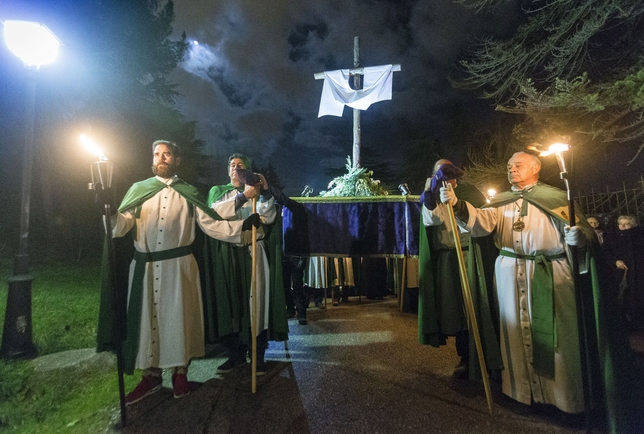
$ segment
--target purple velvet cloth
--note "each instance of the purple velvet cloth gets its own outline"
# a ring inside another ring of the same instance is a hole
[[[246,185],[254,185],[260,182],[259,176],[249,169],[235,168],[239,180]]]
[[[462,177],[464,173],[462,170],[452,164],[442,164],[431,178],[430,188],[422,193],[420,197],[420,202],[426,206],[430,211],[437,207],[436,199],[439,195],[440,189],[443,185],[444,182]]]
[[[386,256],[399,257],[418,254],[418,233],[420,222],[420,202],[408,196],[392,196],[381,199],[371,199],[363,201],[359,198],[353,198],[349,201],[330,198],[326,200],[313,200],[309,202],[305,199],[297,200],[303,206],[299,215],[288,208],[284,209],[283,217],[284,245],[284,254],[299,256]]]
[[[436,195],[438,193],[444,182],[455,179],[461,178],[464,173],[461,169],[451,164],[442,164],[439,168],[435,173],[431,180],[430,191]]]

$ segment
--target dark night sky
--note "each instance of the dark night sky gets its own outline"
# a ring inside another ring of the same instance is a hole
[[[257,167],[265,167],[272,163],[288,195],[299,195],[306,183],[314,188],[314,194],[325,189],[331,178],[326,169],[343,169],[348,155],[352,154],[352,110],[346,107],[343,117],[317,117],[323,81],[313,79],[314,72],[352,67],[353,61],[353,37],[360,36],[362,66],[400,64],[403,70],[393,74],[393,100],[378,102],[362,113],[362,166],[386,162],[394,174],[401,169],[405,144],[412,140],[438,140],[439,146],[428,151],[433,158],[450,158],[464,164],[469,135],[483,126],[492,126],[493,106],[491,102],[474,98],[471,94],[453,89],[446,79],[468,44],[478,36],[501,33],[517,24],[517,1],[510,1],[494,15],[478,16],[449,0],[386,0],[266,1],[246,0],[175,0],[175,37],[185,32],[191,44],[185,60],[171,77],[181,94],[176,103],[188,120],[198,120],[197,136],[206,142],[205,152],[215,156],[216,164],[205,183],[224,183],[226,159],[232,152],[243,152],[254,158]],[[0,75],[12,69],[11,78],[0,83],[0,129],[4,137],[22,138],[22,132],[14,131],[22,115],[22,101],[2,98],[11,92],[17,94],[17,62],[3,45],[0,51]],[[11,12],[20,9],[24,14],[18,18],[37,20],[46,24],[70,46],[78,45],[64,39],[74,37],[73,24],[65,22],[65,12],[57,9],[58,2],[32,2],[38,4],[48,3],[48,8],[29,8],[30,1],[7,0],[0,8],[0,20],[12,19]],[[622,161],[619,174],[637,173],[637,168],[625,170]],[[64,73],[65,64],[52,67],[59,74]],[[62,64],[66,56],[64,45],[61,50]],[[376,171],[374,178],[385,176]],[[64,2],[68,8],[75,2]]]
[[[348,0],[304,2],[299,0],[257,2],[252,0],[242,1],[176,0],[175,5],[175,32],[185,32],[193,43],[187,57],[174,77],[182,94],[178,104],[188,118],[199,120],[198,135],[207,142],[207,151],[220,156],[219,162],[232,152],[241,151],[253,157],[260,167],[273,164],[288,194],[298,194],[306,183],[317,191],[325,188],[331,179],[325,172],[326,168],[343,168],[348,155],[352,154],[352,109],[346,107],[343,117],[317,117],[323,81],[313,79],[314,72],[348,68],[353,65],[353,37],[360,36],[361,65],[401,64],[402,71],[393,74],[393,100],[376,103],[361,114],[362,138],[362,163],[388,161],[394,164],[402,162],[401,146],[410,139],[433,137],[444,142],[448,129],[448,114],[471,117],[473,123],[491,111],[491,104],[454,90],[447,81],[447,75],[470,38],[506,24],[513,11],[501,11],[499,16],[477,17],[449,0],[419,1],[364,1]],[[442,150],[447,157],[451,150]]]

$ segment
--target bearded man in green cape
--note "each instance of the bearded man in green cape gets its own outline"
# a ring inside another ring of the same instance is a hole
[[[228,160],[229,184],[211,187],[207,204],[223,218],[230,221],[242,220],[250,215],[252,209],[251,200],[258,197],[257,210],[262,224],[258,235],[255,279],[258,297],[256,301],[259,313],[257,320],[257,356],[256,375],[264,375],[267,370],[264,357],[269,341],[285,341],[288,337],[288,326],[282,272],[281,226],[276,225],[277,211],[274,198],[263,175],[256,174],[260,181],[253,185],[245,185],[240,178],[238,170],[250,170],[250,160],[242,154],[235,153]],[[245,364],[249,346],[252,341],[251,320],[253,313],[251,297],[252,264],[251,247],[234,242],[226,242],[210,239],[208,243],[210,254],[216,262],[212,268],[216,271],[213,276],[208,276],[213,290],[207,294],[206,309],[212,309],[215,321],[207,325],[207,332],[212,338],[220,339],[228,351],[228,358],[216,371],[221,374],[225,374]]]
[[[178,145],[161,139],[152,144],[154,177],[134,184],[128,191],[116,213],[111,216],[112,237],[119,238],[131,233],[135,250],[130,266],[128,284],[123,285],[123,273],[116,263],[115,282],[111,282],[111,275],[105,268],[98,332],[98,351],[111,350],[122,343],[114,334],[116,317],[111,295],[114,283],[119,290],[128,289],[125,340],[122,344],[124,359],[124,371],[131,375],[135,368],[143,370],[142,381],[126,397],[126,404],[130,405],[160,390],[162,382],[161,371],[164,367],[173,369],[172,381],[175,399],[190,394],[187,372],[190,360],[205,355],[204,320],[199,269],[193,253],[193,243],[198,227],[209,236],[228,242],[240,243],[242,229],[250,229],[248,222],[224,221],[210,208],[195,188],[177,177],[176,170],[181,161]],[[116,261],[122,263],[130,259],[120,254]]]

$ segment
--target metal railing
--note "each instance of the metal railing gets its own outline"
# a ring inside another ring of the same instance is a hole
[[[633,215],[638,217],[640,224],[644,224],[644,176],[640,176],[640,179],[635,187],[629,187],[624,183],[622,189],[611,191],[595,191],[593,190],[588,194],[583,195],[579,194],[575,199],[583,212],[587,216],[596,216],[601,217],[604,222],[613,221],[620,215]]]

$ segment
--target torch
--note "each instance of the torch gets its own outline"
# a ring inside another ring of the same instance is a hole
[[[577,318],[579,333],[580,358],[582,369],[586,370],[582,374],[582,384],[584,396],[584,404],[587,432],[592,432],[592,423],[590,418],[591,404],[590,387],[592,376],[592,370],[588,345],[588,335],[586,319],[586,298],[579,277],[579,271],[578,250],[577,246],[568,246],[570,250],[573,282],[575,291],[578,314]],[[569,175],[563,153],[571,149],[568,144],[560,143],[554,143],[545,151],[540,152],[540,157],[554,154],[558,164],[560,172],[560,178],[564,181],[567,194],[569,227],[576,226],[575,208]]]
[[[116,352],[121,418],[122,427],[126,426],[126,408],[123,373],[124,369],[124,360],[122,346],[125,336],[125,332],[121,321],[122,315],[121,309],[122,305],[119,292],[116,286],[115,263],[115,255],[111,224],[112,200],[104,200],[102,212],[104,225],[106,234],[105,239],[108,256],[108,271],[110,275],[110,279],[112,294],[112,301],[114,306],[113,335],[115,339],[114,346]],[[89,189],[95,191],[97,198],[112,194],[111,190],[113,177],[113,163],[109,161],[98,146],[87,135],[83,134],[80,137],[81,142],[89,151],[98,156],[98,160],[90,165],[92,182],[88,185]]]

